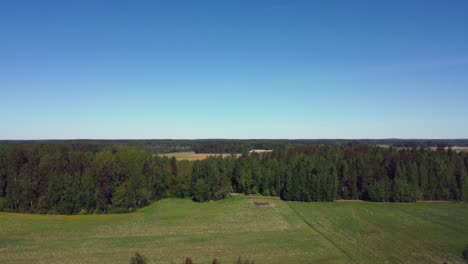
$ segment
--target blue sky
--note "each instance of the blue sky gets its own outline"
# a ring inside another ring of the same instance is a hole
[[[274,1],[4,1],[0,6],[0,139],[138,138],[442,138],[468,138],[468,1]]]

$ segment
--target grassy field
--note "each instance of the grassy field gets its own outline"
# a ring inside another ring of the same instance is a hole
[[[110,215],[59,216],[0,213],[0,263],[127,263],[134,251],[139,251],[150,259],[152,263],[182,263],[186,256],[192,257],[196,263],[208,263],[214,257],[221,259],[222,263],[233,263],[238,256],[249,257],[259,263],[420,263],[462,263],[460,256],[463,247],[468,244],[468,205],[457,203],[386,204],[361,202],[311,203],[292,202],[254,197],[236,196],[225,200],[200,204],[184,199],[165,199],[132,214]]]

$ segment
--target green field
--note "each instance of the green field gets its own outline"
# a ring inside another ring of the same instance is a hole
[[[431,263],[462,263],[461,252],[463,247],[468,244],[468,205],[459,203],[426,203],[402,204],[355,202],[315,203],[287,202],[276,199],[266,199],[255,197],[236,196],[225,200],[200,204],[184,199],[165,199],[132,214],[110,215],[62,216],[0,213],[0,263],[127,263],[134,251],[139,251],[150,259],[152,263],[182,263],[186,256],[192,257],[196,263],[209,263],[212,258],[217,257],[224,263],[233,263],[238,256],[249,257],[259,263]],[[257,206],[254,202],[268,202],[271,206]]]

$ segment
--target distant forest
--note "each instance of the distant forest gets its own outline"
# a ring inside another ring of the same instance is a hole
[[[231,141],[164,141],[166,145],[150,144],[146,141],[126,142],[121,141],[21,142],[3,141],[0,145],[0,210],[23,212],[72,214],[129,212],[157,200],[168,197],[189,197],[195,201],[202,202],[226,198],[233,192],[271,196],[278,196],[285,200],[306,201],[333,201],[337,199],[357,199],[384,202],[412,202],[418,200],[443,200],[468,201],[468,153],[455,151],[443,147],[452,144],[462,146],[467,142],[439,142],[436,150],[428,149],[425,142],[407,142],[416,146],[388,147],[374,146],[375,142],[347,142],[309,143],[302,141],[273,140]],[[237,152],[243,154],[239,157],[233,155],[228,157],[213,156],[197,161],[178,161],[174,158],[160,157],[153,150],[157,148],[161,151],[180,149],[214,153]],[[247,153],[252,148],[272,148],[274,152],[264,153]]]
[[[160,153],[190,151],[194,151],[198,153],[242,153],[247,152],[252,149],[268,149],[275,150],[289,147],[327,145],[349,145],[353,144],[376,145],[411,148],[412,147],[436,147],[461,146],[468,147],[468,139],[369,139],[300,139],[296,140],[278,139],[247,139],[243,140],[235,139],[213,139],[191,140],[171,140],[167,139],[151,140],[84,140],[0,140],[0,145],[24,145],[39,144],[66,145],[72,148],[85,145],[89,148],[100,149],[104,147],[123,147],[127,146],[143,148],[155,154]]]

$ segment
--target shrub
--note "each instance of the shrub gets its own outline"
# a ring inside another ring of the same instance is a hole
[[[130,259],[130,264],[146,264],[147,262],[147,258],[140,254],[141,253],[136,252],[134,256]]]
[[[187,257],[185,261],[185,264],[193,264],[193,262],[191,258],[189,257]]]
[[[88,213],[86,209],[82,209],[81,211],[80,209],[79,215],[84,215],[88,214]]]
[[[127,213],[131,212],[128,208],[116,207],[109,207],[108,211],[106,212],[109,213],[114,214]]]
[[[40,214],[44,214],[43,215],[48,213],[48,211],[46,209],[42,208],[36,208],[38,209],[33,209],[32,213]]]
[[[218,259],[214,258],[216,259],[213,259],[212,264],[221,264],[221,263]]]
[[[468,247],[467,245],[463,251],[462,256],[463,254],[463,258],[468,264]]]

